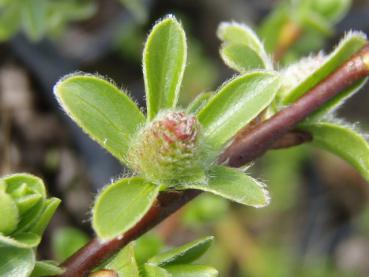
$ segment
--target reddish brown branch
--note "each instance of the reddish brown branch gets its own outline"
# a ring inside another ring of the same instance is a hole
[[[367,62],[369,55],[369,45],[366,45],[361,51],[315,87],[294,103],[267,120],[253,127],[253,129],[244,136],[238,136],[232,144],[220,157],[219,162],[227,161],[228,166],[239,167],[263,155],[265,151],[273,147],[273,144],[310,114],[315,111],[321,106],[344,89],[354,84],[355,82],[369,74],[369,66]]]
[[[303,96],[296,102],[267,120],[257,124],[250,130],[246,132],[241,131],[229,148],[222,154],[219,160],[220,163],[226,163],[230,166],[237,167],[241,166],[263,155],[265,151],[274,147],[295,145],[310,138],[300,132],[298,136],[288,133],[293,130],[297,124],[318,108],[344,89],[352,85],[353,83],[369,74],[369,45],[366,45],[361,51],[315,87],[308,93]],[[165,192],[160,195],[154,205],[149,211],[135,226],[120,237],[106,242],[101,242],[97,239],[92,240],[84,247],[62,264],[66,268],[66,272],[61,276],[68,277],[72,277],[85,276],[88,272],[130,242],[136,239],[155,226],[195,197],[201,192],[194,190],[188,190],[183,192]]]

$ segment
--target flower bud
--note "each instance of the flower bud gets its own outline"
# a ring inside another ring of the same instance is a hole
[[[184,181],[197,173],[201,170],[200,125],[196,117],[192,115],[188,115],[183,112],[169,111],[159,114],[157,118],[142,129],[136,137],[129,151],[128,158],[128,162],[135,171],[141,174],[147,179],[155,183],[170,185],[174,185],[180,181]]]

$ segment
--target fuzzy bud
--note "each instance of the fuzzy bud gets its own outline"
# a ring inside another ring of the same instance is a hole
[[[174,185],[179,182],[187,179],[194,175],[201,170],[200,130],[200,125],[196,117],[192,115],[188,115],[183,112],[171,111],[160,113],[157,118],[142,129],[136,137],[129,151],[128,158],[129,165],[136,171],[152,182],[167,185]]]
[[[318,55],[306,57],[302,59],[298,62],[289,66],[282,71],[283,83],[283,91],[288,92],[297,86],[309,76],[322,65],[326,61],[326,57],[323,53],[319,53]]]

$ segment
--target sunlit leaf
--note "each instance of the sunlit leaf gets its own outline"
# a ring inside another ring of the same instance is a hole
[[[256,207],[263,207],[269,204],[270,199],[267,191],[265,185],[249,176],[240,170],[221,166],[217,166],[213,168],[209,174],[209,179],[207,184],[192,184],[186,185],[186,188],[192,188],[209,192],[220,196],[235,202],[246,205]]]
[[[205,138],[209,144],[216,149],[220,149],[243,127],[250,122],[262,111],[270,104],[279,88],[279,78],[275,73],[271,72],[256,71],[242,75],[233,79],[221,87],[217,93],[198,113],[198,118],[203,127],[203,131]]]
[[[144,115],[130,98],[111,83],[98,77],[90,75],[72,75],[64,78],[58,82],[54,88],[54,92],[63,108],[74,121],[86,132],[103,147],[113,154],[120,161],[124,160],[127,151],[131,136],[137,131],[138,127],[144,123]]]
[[[172,15],[164,19],[155,25],[147,39],[144,50],[143,57],[143,68],[145,84],[147,107],[147,115],[149,120],[154,118],[160,109],[169,109],[175,107],[178,100],[179,91],[186,63],[187,50],[185,34],[181,25]]]
[[[159,266],[162,266],[178,264],[184,264],[192,262],[196,260],[205,253],[210,246],[214,238],[214,237],[211,236],[203,238],[172,249],[163,253],[157,255],[148,260],[148,264]]]
[[[136,224],[152,205],[158,194],[160,187],[136,176],[132,178],[121,179],[105,187],[103,191],[97,197],[93,211],[93,218],[92,225],[99,238],[104,239],[111,239],[120,235]]]

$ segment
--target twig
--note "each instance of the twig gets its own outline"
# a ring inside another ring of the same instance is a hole
[[[360,51],[328,77],[294,103],[267,120],[255,125],[252,129],[247,132],[239,132],[243,136],[238,135],[231,145],[221,156],[219,160],[220,163],[226,163],[230,166],[234,167],[238,167],[259,157],[264,154],[267,150],[273,148],[278,140],[282,138],[289,132],[295,128],[298,123],[344,89],[350,86],[363,77],[369,75],[369,43]],[[67,277],[72,277],[85,276],[91,270],[105,260],[113,255],[120,249],[132,241],[136,239],[162,221],[198,195],[200,191],[192,190],[188,190],[183,192],[164,192],[160,194],[157,200],[146,215],[131,229],[117,238],[106,242],[102,242],[95,238],[61,265],[65,267],[66,271],[62,276]]]

